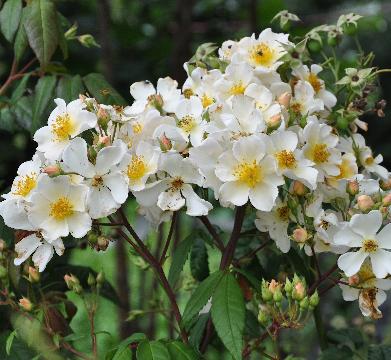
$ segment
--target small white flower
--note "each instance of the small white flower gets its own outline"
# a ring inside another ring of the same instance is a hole
[[[235,142],[232,149],[225,152],[220,156],[216,168],[216,175],[224,183],[220,188],[220,199],[224,202],[228,202],[238,206],[243,206],[249,200],[256,209],[264,211],[270,211],[273,207],[278,194],[278,186],[284,183],[283,178],[276,173],[276,163],[273,157],[266,154],[266,149],[265,142],[268,136],[261,134],[242,138]]]
[[[65,101],[61,99],[54,99],[57,106],[52,112],[49,117],[48,126],[44,126],[35,132],[34,139],[38,144],[37,150],[43,152],[46,158],[50,160],[59,160],[63,151],[70,141],[72,139],[84,131],[95,127],[97,122],[96,115],[86,110],[85,109],[85,104],[80,100],[75,100],[66,105]]]
[[[28,211],[28,216],[29,220],[36,228],[41,229],[42,234],[47,241],[52,241],[58,238],[67,236],[70,232],[76,238],[84,237],[91,228],[92,221],[86,210],[86,199],[88,192],[88,186],[72,184],[70,177],[63,175],[53,178],[46,176],[41,177],[38,183],[37,188],[31,199],[32,204]]]
[[[64,165],[68,171],[77,173],[85,178],[85,182],[90,188],[87,198],[87,206],[90,216],[94,219],[104,217],[111,214],[116,211],[127,198],[128,194],[128,186],[126,178],[117,166],[122,160],[125,154],[126,148],[125,144],[120,140],[116,140],[112,146],[105,147],[98,152],[94,165],[88,160],[87,151],[87,144],[84,139],[78,137],[73,140],[64,151],[63,158]]]
[[[342,230],[335,235],[334,242],[339,245],[345,245],[351,248],[358,248],[358,251],[352,252],[348,252],[340,256],[338,260],[338,265],[340,269],[344,271],[347,276],[351,276],[357,273],[366,258],[370,257],[373,272],[377,278],[384,278],[389,273],[391,273],[391,252],[387,251],[391,249],[391,224],[386,225],[380,232],[378,232],[382,225],[383,219],[381,212],[377,210],[373,210],[367,214],[355,214]]]
[[[296,114],[301,114],[302,116],[306,116],[311,115],[317,112],[324,110],[324,104],[322,100],[315,98],[315,92],[312,86],[306,81],[299,80],[294,88],[294,96],[291,100],[290,105],[290,109]]]

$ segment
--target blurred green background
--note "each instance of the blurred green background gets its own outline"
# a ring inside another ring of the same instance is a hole
[[[313,27],[325,23],[334,23],[340,14],[355,12],[367,17],[360,22],[358,34],[365,52],[373,51],[376,55],[375,66],[391,68],[391,1],[295,0],[88,0],[71,1],[60,0],[57,7],[71,22],[77,23],[80,33],[91,33],[101,47],[86,49],[75,42],[70,44],[70,56],[65,62],[68,73],[84,75],[93,72],[102,72],[115,88],[130,102],[129,85],[134,82],[145,79],[155,82],[159,77],[170,76],[182,84],[186,75],[183,69],[183,63],[190,58],[197,46],[205,42],[220,43],[227,39],[237,39],[270,26],[270,21],[278,11],[285,9],[298,15],[302,21],[292,27],[291,34],[303,34]],[[127,259],[128,252],[111,246],[107,253],[97,253],[88,249],[70,251],[71,263],[78,265],[89,265],[97,271],[104,269],[108,279],[116,288],[126,308],[136,309],[149,307],[147,303],[162,296],[157,290],[152,300],[144,289],[158,286],[149,274],[140,276],[135,264]],[[35,145],[28,132],[10,133],[0,129],[0,191],[4,192],[14,177],[19,164],[31,158]],[[363,323],[356,304],[350,305],[342,301],[338,288],[331,291],[335,300],[323,309],[330,319],[333,327],[338,328],[349,324],[366,326],[368,334],[377,338],[389,336],[388,309],[384,310],[385,318],[378,322],[376,328],[370,323]],[[391,168],[391,130],[390,113],[383,117],[367,116],[365,120],[369,121],[368,142],[377,152],[383,153],[386,167]],[[98,330],[110,331],[114,337],[100,334],[101,346],[109,349],[119,335],[118,318],[126,318],[127,313],[123,313],[110,301],[103,299],[104,311],[98,314]],[[295,345],[294,352],[306,356],[317,349],[311,345],[316,335],[312,324],[298,335],[295,331],[285,337],[294,336],[290,343]],[[12,48],[1,38],[0,43],[0,84],[6,80],[12,60]],[[167,319],[152,317],[141,324],[142,330],[158,336],[167,336]],[[356,55],[352,39],[345,39],[338,48],[338,53],[348,64]],[[382,97],[391,102],[391,75],[383,74],[381,78]],[[117,267],[119,262],[118,255],[124,253],[129,275],[128,283],[124,284]],[[84,327],[88,329],[85,312],[79,311],[72,324],[79,331]],[[224,212],[213,219],[229,230],[228,213]],[[193,224],[182,221],[181,240],[191,229]],[[134,331],[136,323],[123,324],[122,334]],[[88,340],[80,340],[79,348],[83,350]],[[146,231],[145,224],[138,224],[139,231]],[[211,271],[215,256],[210,254]],[[152,232],[150,241],[156,240],[156,234]],[[222,355],[217,354],[215,359],[223,359]],[[57,54],[54,59],[61,60],[61,55]]]

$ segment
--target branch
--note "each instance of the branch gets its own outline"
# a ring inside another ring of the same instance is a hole
[[[318,277],[318,279],[320,279],[322,275],[318,259],[316,255],[315,248],[314,250],[314,245],[311,245],[311,249],[315,265]]]
[[[35,58],[31,60],[18,72],[17,71],[17,62],[14,58],[9,75],[7,79],[0,89],[0,95],[2,95],[7,89],[11,84],[13,81],[25,75],[25,71],[36,61],[36,58]]]
[[[175,225],[178,214],[178,212],[174,212],[170,226],[169,232],[167,237],[163,251],[159,262],[161,266],[163,266],[166,258],[166,255],[170,245],[173,233],[174,233]]]
[[[239,262],[244,259],[248,258],[252,258],[257,252],[261,250],[265,247],[270,243],[270,237],[268,237],[268,239],[263,243],[256,248],[250,252],[244,255],[237,260],[237,262]]]
[[[206,216],[201,216],[199,217],[198,217],[205,226],[212,237],[215,243],[215,244],[221,252],[224,252],[224,248],[225,248],[224,244],[220,237],[217,233],[215,229]]]
[[[318,280],[309,288],[308,293],[310,295],[312,295],[320,284],[325,280],[334,272],[338,269],[338,267],[336,263],[330,270],[320,276]]]

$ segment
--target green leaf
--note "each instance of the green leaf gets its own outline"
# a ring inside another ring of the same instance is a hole
[[[354,355],[351,349],[350,349],[346,347],[338,348],[340,347],[331,347],[333,348],[328,348],[322,352],[322,353],[319,358],[319,360],[352,360],[354,359]]]
[[[173,287],[178,280],[183,267],[186,262],[192,245],[194,241],[194,236],[191,234],[182,241],[177,247],[173,256],[172,263],[169,272],[168,276],[168,280],[169,284]]]
[[[23,128],[26,130],[30,131],[31,127],[31,123],[33,102],[33,96],[22,96],[15,104],[13,110],[15,114],[16,118],[16,122]]]
[[[189,342],[194,348],[198,349],[200,345],[203,338],[206,325],[209,319],[209,314],[201,314],[189,332]]]
[[[15,117],[13,113],[9,107],[5,107],[0,110],[0,129],[3,130],[7,131],[12,133],[15,129]]]
[[[174,341],[169,343],[168,342],[167,346],[170,356],[171,354],[171,359],[180,360],[195,360],[199,359],[195,351],[191,348],[183,343],[179,341]]]
[[[114,105],[126,105],[126,101],[124,99],[105,79],[102,74],[95,73],[91,73],[83,78],[85,85],[92,96],[96,98],[98,102],[106,104]]]
[[[391,345],[387,345],[384,344],[380,345],[370,345],[368,351],[368,355],[367,359],[370,360],[384,360],[391,359]]]
[[[27,84],[30,77],[30,74],[27,74],[20,80],[17,86],[13,92],[11,96],[11,101],[15,104],[23,95],[26,89]]]
[[[136,356],[137,354],[137,360],[170,360],[170,355],[167,348],[166,348],[164,344],[158,341],[152,341],[144,340],[138,345]]]
[[[78,98],[79,94],[83,94],[85,91],[83,84],[82,79],[79,74],[74,76],[65,76],[60,79],[57,86],[56,91],[56,96],[65,100],[67,103]]]
[[[9,355],[10,355],[12,346],[14,339],[17,335],[17,333],[15,329],[13,332],[11,332],[6,341],[6,354]]]
[[[131,358],[131,356],[126,358],[122,356],[128,355],[128,351],[130,351],[129,346],[130,344],[139,342],[143,341],[147,339],[145,334],[141,333],[135,333],[130,336],[122,341],[117,348],[113,354],[111,355],[114,355],[110,357],[110,355],[106,354],[105,360],[118,360],[122,359],[127,360]]]
[[[234,277],[231,273],[226,273],[219,283],[213,296],[211,312],[213,323],[220,338],[223,343],[230,352],[234,359],[242,359],[243,338],[243,334],[245,322],[245,305],[242,293],[239,285]]]
[[[6,243],[8,247],[12,244],[14,240],[14,236],[13,232],[10,228],[6,226],[2,217],[0,217],[0,238],[2,238]]]
[[[202,281],[209,276],[208,252],[204,242],[201,238],[197,237],[192,248],[190,256],[190,267],[192,275],[197,281]]]
[[[57,47],[59,39],[58,32],[58,21],[56,9],[52,1],[48,0],[34,0],[28,5],[29,9],[24,23],[28,41],[42,66],[46,66],[49,62]]]
[[[32,121],[31,132],[33,133],[45,123],[47,119],[41,119],[48,105],[50,100],[53,98],[55,85],[57,80],[55,76],[46,76],[41,78],[40,78],[36,86],[35,90],[35,94],[32,112]]]
[[[58,18],[57,25],[58,28],[59,46],[62,52],[64,60],[68,58],[69,51],[68,50],[68,45],[67,41],[65,37],[63,26],[63,21],[61,21],[61,19],[62,15],[59,13],[57,13]]]
[[[0,27],[3,34],[6,39],[10,42],[12,42],[14,35],[17,30],[19,25],[22,12],[22,0],[9,0],[5,2],[5,3],[0,13]]]
[[[213,295],[216,288],[220,282],[224,274],[225,273],[221,271],[217,271],[204,280],[196,289],[191,296],[185,308],[183,315],[183,322],[185,327],[189,326],[192,320],[199,312]]]
[[[27,16],[28,9],[27,7],[23,9],[21,19],[21,25],[17,31],[14,43],[14,52],[16,61],[19,62],[21,59],[27,47],[28,43],[28,41],[26,31],[24,26],[22,25],[25,23]]]

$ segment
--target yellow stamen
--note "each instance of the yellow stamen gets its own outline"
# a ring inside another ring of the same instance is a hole
[[[260,65],[262,66],[269,67],[273,64],[275,56],[275,51],[271,48],[270,48],[268,44],[264,43],[260,43],[260,44],[254,46],[250,49],[249,53],[249,57],[252,62],[256,65]]]
[[[97,175],[97,176],[94,177],[92,181],[92,186],[99,187],[103,185],[103,179],[102,177]]]
[[[312,158],[314,162],[318,164],[327,162],[330,156],[330,152],[328,151],[327,146],[326,144],[317,144],[313,147],[312,152]]]
[[[54,202],[50,204],[50,210],[49,215],[55,219],[56,220],[63,220],[68,217],[72,216],[74,212],[73,207],[73,205],[67,197],[60,197]]]
[[[189,99],[192,95],[193,97],[194,93],[192,89],[190,88],[185,89],[183,90],[183,94],[186,99]]]
[[[234,171],[234,175],[239,181],[243,182],[252,188],[258,183],[262,180],[262,174],[261,167],[257,164],[255,160],[251,163],[244,162],[238,165],[237,166]]]
[[[178,177],[174,179],[171,183],[172,188],[176,190],[177,190],[181,189],[184,183],[185,182],[181,179],[183,178]]]
[[[297,162],[293,152],[291,151],[283,150],[275,154],[277,159],[278,165],[280,168],[285,169],[292,169],[296,167],[297,166]]]
[[[15,195],[19,195],[23,197],[27,196],[31,191],[31,190],[35,188],[36,184],[36,175],[35,173],[31,173],[30,175],[21,176],[21,179],[16,182],[15,186],[16,190],[12,193]]]
[[[141,133],[142,129],[143,131],[143,127],[140,123],[136,122],[132,124],[132,127],[133,133],[137,134]]]
[[[130,163],[128,166],[127,171],[127,175],[130,181],[132,182],[136,182],[136,181],[141,179],[147,173],[148,169],[148,167],[142,155],[138,156],[139,155],[133,155]]]
[[[205,94],[204,94],[201,99],[202,104],[205,109],[207,107],[214,103],[214,99],[211,97]]]
[[[178,122],[178,126],[186,133],[188,134],[193,130],[196,125],[195,119],[191,116],[190,115],[186,115]]]
[[[321,90],[322,86],[322,84],[317,75],[311,72],[310,72],[308,76],[308,81],[312,86],[315,92],[317,93]]]
[[[51,131],[54,136],[55,136],[57,141],[64,141],[69,139],[71,135],[75,130],[75,126],[74,123],[69,114],[64,114],[56,117],[54,121],[51,126]]]
[[[287,206],[283,206],[276,209],[277,214],[280,219],[280,220],[284,221],[288,221],[289,219],[289,207]]]
[[[229,89],[229,94],[232,95],[239,95],[244,94],[246,88],[243,83],[244,82],[240,81],[236,83]]]
[[[362,247],[365,252],[370,253],[375,252],[377,251],[379,247],[378,242],[374,239],[365,239],[363,242]]]

